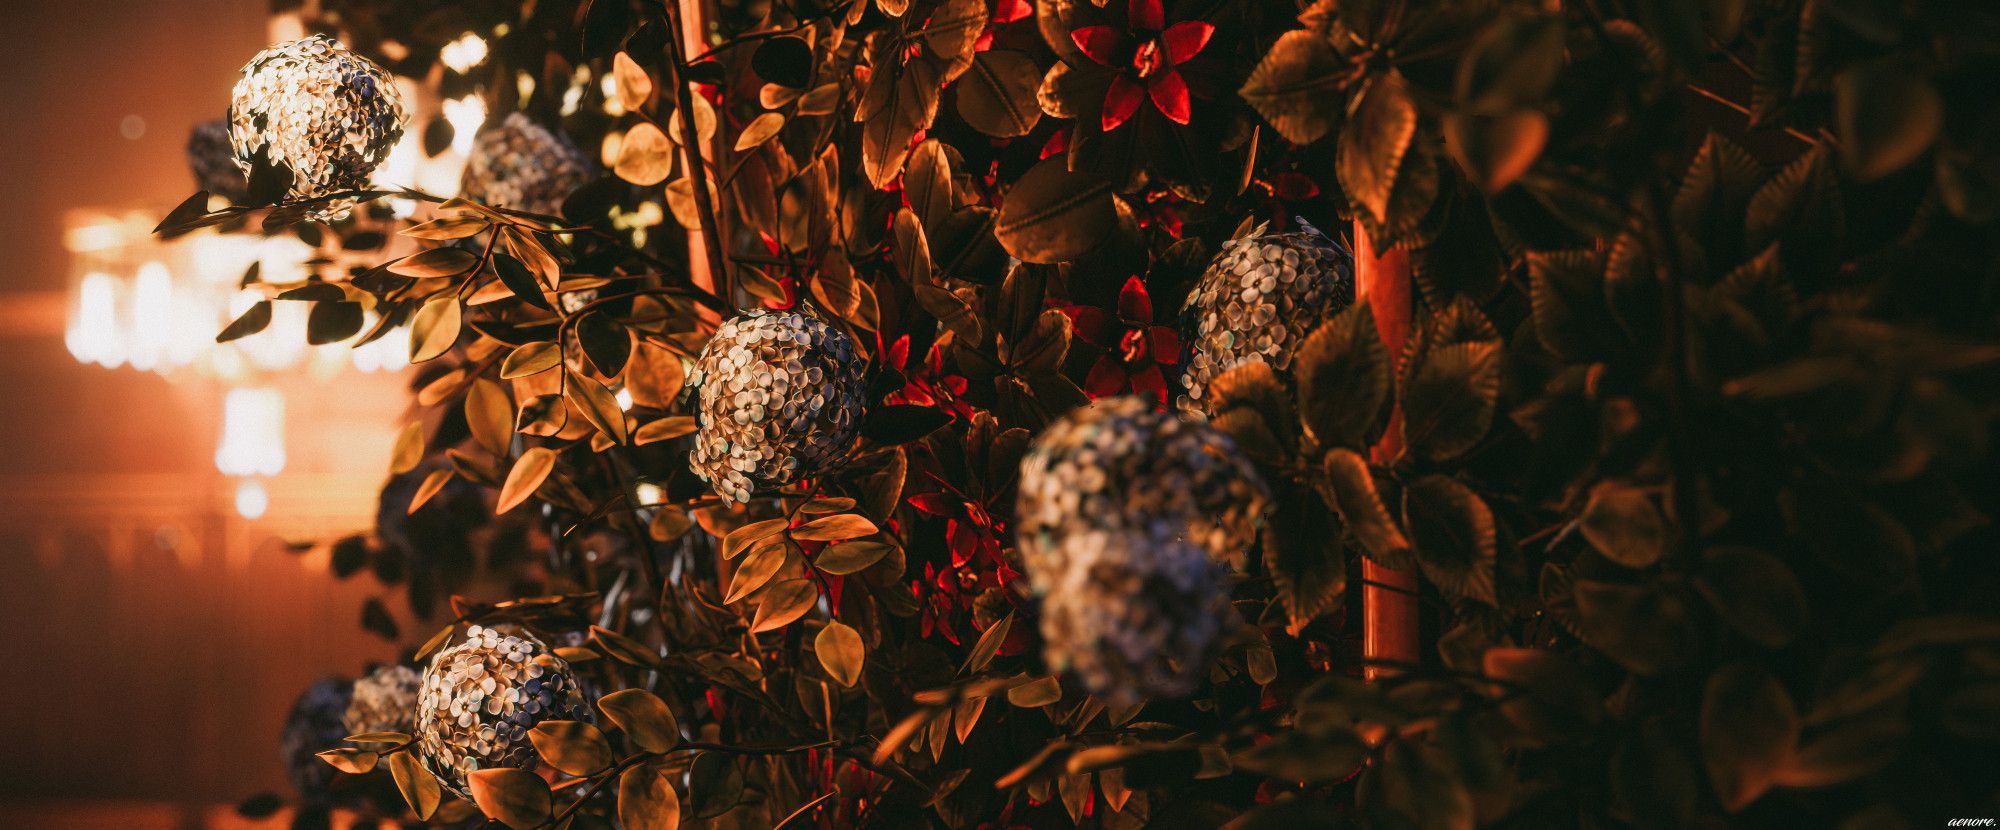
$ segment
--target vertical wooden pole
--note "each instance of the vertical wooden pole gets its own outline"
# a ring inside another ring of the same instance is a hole
[[[1416,573],[1387,569],[1370,560],[1363,560],[1363,656],[1369,663],[1363,675],[1370,680],[1395,670],[1380,663],[1416,663],[1419,657]],[[1355,222],[1353,232],[1357,301],[1370,304],[1381,339],[1394,366],[1398,365],[1412,326],[1413,299],[1408,251],[1398,249],[1377,251],[1360,222]],[[1370,455],[1375,463],[1390,463],[1403,452],[1403,418],[1399,407],[1392,410],[1389,425]]]
[[[678,24],[677,43],[670,44],[675,63],[693,59],[708,51],[707,34],[710,17],[710,0],[667,0],[668,21]],[[721,243],[719,227],[688,228],[688,257],[690,277],[693,284],[712,293],[725,281],[719,278],[727,263],[712,260],[725,254],[726,249]],[[690,129],[683,129],[686,139],[683,157],[684,170],[694,184],[693,195],[703,214],[704,222],[720,220],[717,209],[710,205],[705,184],[709,177],[705,157],[715,158],[714,141],[704,142]],[[686,110],[694,93],[688,84],[676,78],[678,88],[673,91],[676,108],[684,111],[674,113],[686,126],[692,123],[691,112]],[[733,297],[724,295],[723,300],[733,305]]]

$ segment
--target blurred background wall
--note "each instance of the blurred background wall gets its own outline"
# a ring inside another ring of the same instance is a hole
[[[194,190],[182,153],[191,124],[222,115],[236,70],[265,43],[267,0],[100,0],[58,4],[0,1],[0,195],[0,422],[0,651],[9,689],[0,706],[0,827],[202,827],[246,794],[283,788],[276,737],[293,695],[319,674],[360,672],[365,661],[393,658],[394,647],[358,630],[360,604],[377,588],[365,577],[339,583],[327,577],[324,551],[299,557],[274,542],[366,528],[405,391],[396,375],[285,380],[291,435],[286,472],[269,483],[270,509],[257,522],[245,521],[233,510],[233,484],[215,471],[219,389],[144,372],[79,364],[63,346],[68,261],[62,238],[66,211],[82,208],[167,210]]]

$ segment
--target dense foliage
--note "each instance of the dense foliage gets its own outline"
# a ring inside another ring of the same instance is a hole
[[[473,774],[471,803],[444,798],[404,733],[375,734],[328,756],[350,772],[387,766],[418,818],[487,815],[511,826],[984,827],[1920,826],[2000,809],[2000,647],[1990,451],[2000,370],[2000,13],[1980,2],[1857,0],[1474,2],[1179,0],[794,0],[722,4],[707,54],[682,55],[672,8],[625,0],[327,2],[319,23],[386,67],[559,129],[612,169],[545,215],[404,191],[365,191],[354,219],[301,225],[312,203],[279,203],[291,171],[260,165],[244,205],[210,213],[205,195],[176,210],[165,231],[250,219],[340,250],[311,283],[268,286],[272,302],[310,302],[318,342],[409,325],[422,380],[376,531],[335,545],[335,568],[406,587],[415,615],[454,623],[413,653],[419,662],[472,625],[538,632],[570,666],[600,715],[532,730],[547,779],[501,767]],[[1130,701],[1096,694],[1047,665],[1013,531],[1020,458],[1050,421],[1099,397],[1136,393],[1165,410],[1182,394],[1184,298],[1226,239],[1298,221],[1410,254],[1417,306],[1407,348],[1388,354],[1366,302],[1323,321],[1278,370],[1254,360],[1211,379],[1201,409],[1257,466],[1272,507],[1236,567],[1226,645],[1185,698]],[[698,421],[685,380],[718,322],[749,306],[807,308],[849,336],[868,363],[865,417],[841,460],[740,502],[719,497],[688,465]],[[1421,575],[1422,655],[1374,682],[1363,682],[1357,593],[1362,558]],[[464,73],[440,68],[438,50],[468,30],[490,36],[487,62]],[[678,227],[705,231],[697,247],[722,266],[692,274]],[[389,219],[387,198],[431,202],[419,225]],[[707,163],[691,167],[677,148],[691,134],[713,138]],[[366,624],[395,639],[396,615],[371,603]],[[239,337],[269,320],[265,303],[223,333]],[[1371,456],[1385,429],[1401,430],[1405,452]],[[442,120],[415,125],[434,149],[451,139]]]

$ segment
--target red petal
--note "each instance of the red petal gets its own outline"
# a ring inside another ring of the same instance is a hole
[[[1124,39],[1123,34],[1107,25],[1093,25],[1071,31],[1071,38],[1078,48],[1094,61],[1107,66],[1120,62],[1121,58],[1117,53],[1118,48]]]
[[[1146,88],[1154,103],[1169,120],[1182,125],[1188,124],[1191,116],[1189,90],[1178,72],[1170,70],[1154,77]]]
[[[1070,306],[1062,310],[1072,319],[1072,326],[1077,336],[1093,344],[1101,346],[1108,345],[1101,340],[1108,317],[1103,310],[1092,306]]]
[[[1027,0],[999,0],[992,22],[1002,24],[1016,21],[1027,17],[1033,14],[1033,5]]]
[[[1203,50],[1213,35],[1215,28],[1212,24],[1200,21],[1184,21],[1167,28],[1160,36],[1169,65],[1177,65],[1190,59]]]
[[[950,494],[942,492],[931,492],[914,495],[906,500],[912,508],[932,516],[956,516],[964,506],[962,500]]]
[[[1164,404],[1166,396],[1166,388],[1163,373],[1157,366],[1149,366],[1143,370],[1132,375],[1130,379],[1134,392],[1152,397],[1156,404]]]
[[[1113,79],[1107,90],[1104,107],[1101,118],[1101,129],[1106,132],[1112,131],[1127,121],[1138,109],[1144,98],[1144,88],[1121,75]],[[1184,117],[1181,123],[1187,123]]]
[[[909,354],[910,342],[908,335],[903,335],[891,344],[884,357],[885,364],[899,371],[903,370],[907,363],[907,359]]]
[[[1148,291],[1143,281],[1136,275],[1128,278],[1122,287],[1118,304],[1118,315],[1127,322],[1144,325],[1153,321],[1153,310]]]
[[[1052,134],[1039,153],[1038,160],[1044,160],[1067,151],[1068,134],[1067,130],[1058,130]]]
[[[1159,32],[1164,26],[1161,0],[1129,0],[1127,10],[1127,23],[1129,28],[1136,31]]]
[[[1155,363],[1171,365],[1179,362],[1181,347],[1177,332],[1173,328],[1165,326],[1156,326],[1148,329],[1148,337],[1152,352],[1152,358]]]
[[[1127,379],[1122,363],[1110,354],[1105,354],[1095,363],[1085,379],[1084,390],[1094,399],[1115,395],[1123,391],[1126,385]]]

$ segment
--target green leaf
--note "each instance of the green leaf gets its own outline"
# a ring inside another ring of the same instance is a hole
[[[510,469],[495,508],[496,515],[505,513],[531,497],[553,471],[556,455],[554,451],[545,447],[533,447],[525,451]]]
[[[551,720],[538,723],[529,733],[528,737],[542,758],[555,768],[570,775],[585,777],[609,768],[615,760],[610,746],[601,731],[591,724],[574,721]]]
[[[1350,68],[1328,38],[1316,32],[1302,29],[1285,32],[1248,77],[1238,94],[1288,141],[1301,145],[1313,143],[1331,132],[1344,116],[1344,73]]]
[[[467,777],[468,787],[477,807],[487,816],[517,830],[533,830],[550,817],[553,796],[546,783],[532,772],[507,766],[472,771]]]
[[[1340,136],[1336,167],[1339,182],[1356,204],[1369,211],[1378,222],[1388,223],[1390,219],[1390,199],[1404,156],[1416,132],[1417,112],[1407,83],[1400,71],[1392,68],[1370,76]]]
[[[620,826],[625,830],[679,830],[681,805],[667,769],[643,764],[626,770],[620,775],[617,791],[617,812]]]
[[[837,620],[828,623],[814,639],[814,651],[822,666],[830,677],[844,687],[853,687],[860,677],[865,659],[866,649],[860,634],[852,627]]]
[[[1493,513],[1483,500],[1465,485],[1449,477],[1433,474],[1415,480],[1403,493],[1403,519],[1414,544],[1415,556],[1426,577],[1447,593],[1496,607],[1495,571],[1497,555],[1497,530]]]
[[[454,346],[460,334],[462,308],[456,296],[450,292],[443,292],[428,299],[411,318],[411,347],[410,362],[415,363],[425,362],[442,355]]]
[[[1726,811],[1736,813],[1764,795],[1793,750],[1801,728],[1794,705],[1783,686],[1764,669],[1746,663],[1728,665],[1711,676],[1705,685],[1700,715],[1699,738],[1702,755],[1716,796]]]
[[[1298,409],[1306,434],[1324,446],[1361,449],[1370,445],[1383,426],[1393,385],[1389,357],[1380,339],[1371,306],[1367,303],[1355,303],[1312,332],[1301,345],[1293,366],[1298,388]]]
[[[675,718],[665,702],[655,694],[642,689],[625,689],[605,696],[598,701],[598,707],[609,720],[625,732],[632,744],[646,751],[659,753],[668,751],[680,743],[680,734]]]
[[[1587,541],[1605,557],[1628,568],[1645,569],[1658,561],[1665,551],[1669,534],[1665,519],[1649,494],[1638,488],[1611,480],[1602,480],[1592,487],[1589,500],[1579,520],[1578,529]]]
[[[1326,454],[1322,465],[1328,481],[1328,501],[1371,558],[1391,568],[1408,568],[1412,546],[1403,531],[1390,516],[1377,489],[1370,464],[1356,452],[1343,448],[1335,448]]]

